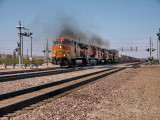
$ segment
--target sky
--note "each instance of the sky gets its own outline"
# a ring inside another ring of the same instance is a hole
[[[42,50],[44,50],[46,41],[48,38],[50,50],[51,48],[53,40],[57,39],[57,35],[64,23],[68,23],[81,31],[86,34],[95,34],[99,36],[106,42],[109,44],[106,48],[119,50],[119,53],[139,58],[148,58],[149,54],[145,49],[149,48],[149,44],[150,36],[153,43],[153,47],[156,49],[153,53],[154,58],[157,58],[157,37],[156,33],[158,33],[160,26],[160,0],[0,0],[0,53],[13,53],[13,50],[17,47],[18,35],[18,30],[16,27],[19,23],[20,20],[23,27],[30,29],[33,34],[33,55],[40,56],[38,55],[43,55]],[[27,48],[29,51],[30,56],[30,47],[31,41],[29,37],[24,37],[24,55],[28,54],[27,53]],[[131,52],[125,50],[131,48],[131,46],[134,50],[138,46],[138,52],[133,51]],[[124,51],[121,50],[123,46]],[[21,31],[25,33],[25,30]]]

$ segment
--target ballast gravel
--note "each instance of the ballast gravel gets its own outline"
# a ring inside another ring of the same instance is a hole
[[[76,76],[80,76],[81,75],[90,73],[104,70],[105,69],[109,69],[107,68],[102,68],[98,69],[96,68],[94,69],[89,69],[80,71],[76,71],[67,73],[58,74],[46,76],[31,78],[17,80],[4,82],[0,82],[0,94],[1,94],[13,91],[22,89],[27,88],[34,86],[40,85],[51,82],[56,81],[62,80],[64,79],[71,78]]]
[[[27,112],[23,114],[15,116],[10,118],[12,120],[70,120],[120,120],[118,119],[131,120],[148,120],[152,119],[157,120],[160,118],[160,97],[159,93],[160,89],[160,77],[159,70],[160,72],[160,67],[144,67],[142,68],[128,68],[124,70],[114,74],[106,77],[80,89],[73,92],[63,97],[55,99],[49,98],[52,100],[44,105],[43,105]]]

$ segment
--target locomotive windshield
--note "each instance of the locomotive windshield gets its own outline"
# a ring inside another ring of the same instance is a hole
[[[61,43],[61,41],[54,41],[54,47],[56,45],[60,45]]]
[[[62,42],[64,46],[65,45],[70,46],[71,44],[71,42],[69,41],[64,41]]]

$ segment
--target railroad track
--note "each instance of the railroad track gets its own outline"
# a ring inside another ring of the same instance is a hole
[[[82,68],[76,69],[70,68],[68,69],[55,69],[51,70],[53,69],[49,70],[41,71],[30,73],[25,73],[19,74],[15,73],[17,74],[7,75],[1,75],[0,78],[0,82],[5,82],[10,81],[23,79],[37,77],[46,76],[56,74],[66,73],[75,71],[79,71],[88,69],[92,69],[90,68]],[[20,70],[19,72],[21,72]]]
[[[69,68],[66,69],[62,68],[64,69],[58,68],[48,68],[40,69],[28,70],[16,71],[0,72],[0,82],[5,82],[10,81],[23,79],[28,78],[38,77],[51,75],[56,74],[66,73],[69,72],[78,71],[82,70],[91,69],[95,67],[97,68],[99,67],[103,68],[100,66],[87,66],[85,67],[78,67],[77,69]],[[131,65],[136,63],[131,63],[133,64],[128,64]],[[21,73],[23,74],[18,74]],[[106,69],[106,66],[105,67]]]
[[[13,74],[24,73],[28,72],[26,73],[33,72],[40,71],[53,70],[58,68],[55,67],[52,67],[48,68],[41,68],[28,70],[24,70],[16,71],[12,71],[0,72],[0,75],[6,75]]]
[[[43,71],[52,70],[59,69],[59,67],[52,67],[48,68],[40,68],[28,70],[12,71],[10,71],[0,72],[0,75],[7,75],[12,74],[25,73],[35,72],[39,71]],[[115,65],[116,65],[116,64],[110,64],[109,66],[111,67]],[[86,67],[77,67],[80,68],[88,68],[88,66],[84,66]],[[100,65],[100,66],[104,66],[107,67],[105,65]],[[95,66],[89,66],[92,67],[97,67]],[[117,65],[119,64],[117,62],[117,64]],[[99,67],[99,65],[97,66]],[[67,69],[68,69],[68,68],[67,67]]]
[[[19,90],[2,94],[0,94],[0,117],[1,117],[9,113],[11,113],[18,110],[28,106],[44,100],[51,97],[61,94],[79,87],[89,83],[107,76],[122,70],[126,68],[127,67],[116,68],[118,67],[115,67],[111,68],[107,68],[107,69],[96,72],[83,75],[74,77],[72,78],[66,79],[45,84],[32,87]],[[132,65],[134,65],[133,63]]]
[[[27,106],[38,102],[43,100],[57,95],[71,90],[81,86],[99,79],[124,69],[126,68],[109,68],[104,70],[96,72],[83,75],[67,79],[50,83],[33,87],[20,90],[7,93],[3,94],[0,95],[0,116],[2,116],[9,113],[10,112],[12,112]]]

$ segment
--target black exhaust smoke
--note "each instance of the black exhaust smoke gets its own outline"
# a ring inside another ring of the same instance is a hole
[[[59,22],[62,22],[61,25],[59,32],[57,36],[57,38],[68,38],[75,41],[84,43],[92,45],[96,45],[96,46],[108,48],[109,47],[109,43],[105,41],[99,36],[95,34],[92,33],[91,35],[89,32],[85,32],[85,30],[80,30],[78,26],[75,24],[73,23],[75,23],[72,18],[72,21],[71,18],[69,22],[69,20],[66,19],[68,18],[64,18]],[[64,21],[65,19],[65,23]]]
[[[87,38],[87,35],[85,34],[76,27],[74,27],[68,24],[64,24],[61,28],[59,34],[58,33],[58,38],[68,38],[72,40],[78,41],[79,43],[79,41],[82,42],[86,42]]]

